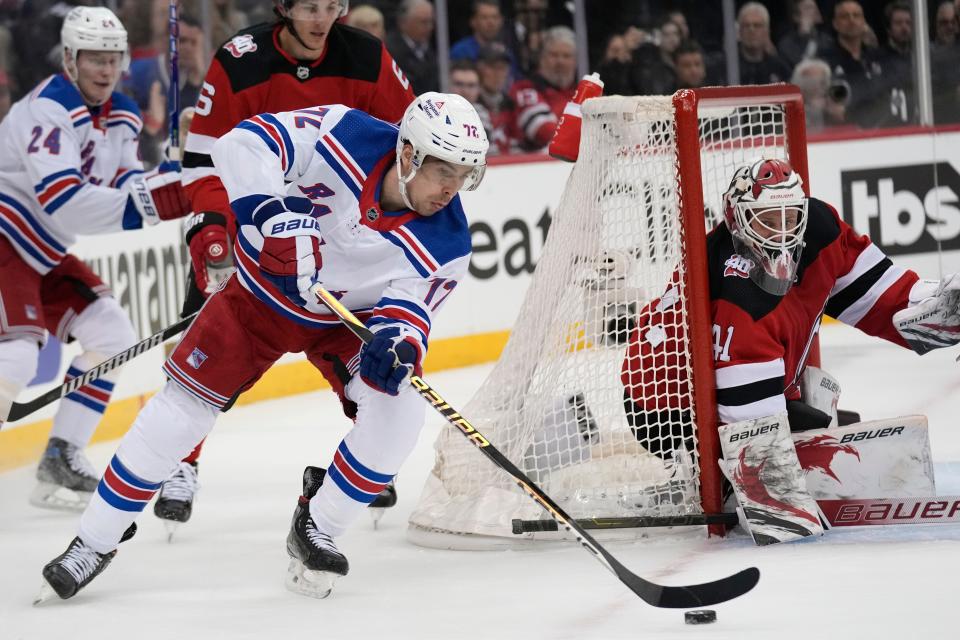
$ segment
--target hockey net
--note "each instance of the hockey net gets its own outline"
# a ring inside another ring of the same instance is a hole
[[[584,104],[580,156],[571,173],[517,321],[499,361],[462,412],[477,429],[576,519],[690,515],[720,511],[719,471],[714,461],[718,458],[704,233],[721,219],[721,199],[736,167],[759,155],[788,157],[807,182],[802,106],[792,86],[732,87],[678,92],[675,96],[605,97]],[[512,521],[545,519],[548,515],[453,427],[446,426],[435,443],[436,462],[410,520],[409,537],[418,544],[448,548],[477,548],[521,545],[532,539],[563,538],[564,533],[513,534]],[[677,352],[665,360],[666,378],[690,380],[690,385],[664,387],[663,405],[689,407],[682,417],[694,445],[670,453],[671,445],[636,437],[625,416],[621,363],[639,310],[652,299],[662,296],[677,273],[678,318],[687,324]],[[636,537],[636,529],[604,537]]]

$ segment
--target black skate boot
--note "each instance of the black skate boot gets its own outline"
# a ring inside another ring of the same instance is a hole
[[[104,554],[98,553],[86,545],[79,537],[75,537],[65,552],[47,564],[42,571],[44,582],[38,595],[33,604],[38,605],[51,599],[55,594],[62,599],[71,598],[105,569],[117,553],[116,549]],[[134,522],[124,533],[120,542],[124,542],[133,537],[136,532],[136,525]]]
[[[32,505],[43,508],[76,511],[83,511],[97,487],[99,481],[99,477],[80,447],[54,436],[49,441],[46,449],[39,463],[36,476],[38,483],[28,499]]]
[[[188,521],[192,514],[192,507],[195,496],[199,488],[197,463],[180,462],[178,468],[170,478],[163,482],[154,505],[154,515],[163,520],[168,533],[168,541],[172,541],[173,536],[178,526]]]
[[[286,583],[287,588],[294,592],[317,598],[326,598],[332,590],[334,581],[339,577],[347,575],[349,568],[348,560],[337,548],[332,538],[317,528],[309,512],[309,502],[321,485],[326,473],[325,469],[314,467],[307,467],[304,472],[303,481],[303,494],[298,500],[289,534],[287,538],[287,551],[291,558]]]
[[[395,482],[391,480],[370,504],[368,509],[373,520],[374,528],[378,528],[378,524],[384,513],[384,510],[395,506],[397,502],[397,492]]]

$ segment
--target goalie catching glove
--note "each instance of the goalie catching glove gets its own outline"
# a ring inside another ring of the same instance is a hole
[[[129,193],[124,221],[124,228],[137,228],[144,225],[154,225],[161,221],[181,218],[190,212],[190,204],[182,188],[180,172],[171,171],[164,172],[155,171],[129,178],[122,188]],[[134,219],[138,214],[141,224],[127,224],[129,217]]]
[[[412,336],[395,326],[386,326],[376,331],[371,341],[363,346],[361,351],[359,372],[364,382],[373,389],[392,396],[398,395],[400,387],[412,374],[420,375],[422,355],[420,345]]]
[[[302,213],[285,210],[264,221],[260,229],[264,239],[259,258],[260,270],[284,296],[300,307],[312,308],[317,304],[314,295],[308,290],[317,280],[317,272],[322,266],[320,247],[323,242],[316,219]]]
[[[234,272],[234,264],[230,253],[226,218],[223,214],[215,212],[201,212],[187,217],[184,224],[185,232],[185,241],[189,249],[197,289],[207,296],[215,291]]]
[[[923,280],[917,282],[910,291],[908,307],[899,311],[893,315],[893,323],[897,330],[915,352],[921,355],[935,349],[952,346],[960,342],[960,273],[946,275],[940,282]]]

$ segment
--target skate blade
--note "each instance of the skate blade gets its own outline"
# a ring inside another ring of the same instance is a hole
[[[319,599],[323,599],[329,596],[332,591],[335,580],[340,576],[334,573],[321,571],[309,570],[297,559],[291,559],[285,584],[287,589],[293,592]]]
[[[33,606],[41,605],[60,596],[58,595],[51,585],[44,579],[39,592],[33,601]]]
[[[378,524],[384,514],[386,510],[385,508],[369,507],[368,512],[372,519],[374,530],[378,529]]]
[[[29,496],[29,503],[34,506],[46,509],[76,512],[83,512],[92,496],[92,492],[74,491],[58,485],[40,481]]]
[[[164,526],[167,533],[167,542],[171,543],[173,540],[175,532],[177,531],[181,523],[176,521],[164,520]]]

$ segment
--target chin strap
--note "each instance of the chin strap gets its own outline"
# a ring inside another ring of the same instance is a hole
[[[414,178],[416,174],[416,169],[412,167],[409,176],[404,177],[401,172],[401,164],[399,160],[396,164],[396,168],[399,182],[398,183],[400,195],[406,207],[415,211],[415,209],[408,197],[406,187],[408,182]]]

